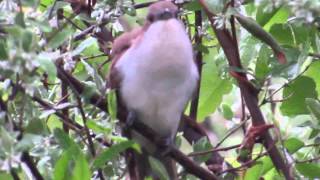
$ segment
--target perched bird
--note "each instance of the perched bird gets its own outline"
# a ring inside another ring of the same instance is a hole
[[[112,53],[113,59],[109,74],[109,85],[113,88],[117,88],[122,102],[124,103],[130,114],[143,123],[154,130],[159,137],[167,139],[172,143],[176,135],[182,114],[187,103],[191,98],[196,86],[198,79],[198,72],[193,55],[192,44],[188,36],[182,23],[178,18],[178,8],[171,1],[159,1],[149,6],[148,14],[144,26],[123,34],[116,39],[113,44]],[[133,137],[145,148],[147,152],[151,154],[156,151],[145,138],[136,132],[133,132]],[[171,178],[173,173],[167,168]],[[144,175],[151,175],[146,171]]]

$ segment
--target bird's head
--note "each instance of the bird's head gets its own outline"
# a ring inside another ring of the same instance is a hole
[[[168,20],[172,18],[177,18],[178,16],[178,7],[171,2],[169,1],[160,1],[156,3],[155,3],[150,6],[149,5],[149,9],[147,17],[147,21],[150,23],[152,23],[158,21]]]

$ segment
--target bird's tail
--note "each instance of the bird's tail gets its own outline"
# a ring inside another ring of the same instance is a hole
[[[177,171],[175,162],[172,158],[165,156],[167,157],[156,157],[157,160],[162,163],[162,164],[165,169],[167,174],[166,176],[160,175],[158,171],[155,169],[153,169],[150,163],[150,159],[149,156],[151,155],[145,152],[141,154],[137,153],[135,153],[135,163],[137,167],[137,172],[139,179],[143,180],[144,179],[147,177],[152,177],[152,179],[165,179],[162,177],[168,177],[168,179],[173,180],[179,179],[177,177]]]

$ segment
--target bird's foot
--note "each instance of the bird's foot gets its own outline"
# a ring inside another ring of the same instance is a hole
[[[173,139],[170,137],[160,137],[156,139],[156,143],[160,146],[158,146],[159,148],[156,153],[157,156],[164,157],[168,155],[171,151],[173,146],[174,146]]]

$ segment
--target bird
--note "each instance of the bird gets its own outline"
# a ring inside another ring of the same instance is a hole
[[[124,33],[114,40],[111,52],[112,61],[108,76],[108,86],[112,89],[117,89],[121,100],[125,105],[129,113],[128,117],[133,117],[143,123],[154,131],[159,137],[164,139],[171,144],[173,144],[180,122],[181,117],[187,104],[192,97],[197,85],[199,74],[194,58],[192,43],[188,35],[182,22],[178,18],[179,8],[170,1],[159,1],[152,4],[148,7],[148,13],[144,25],[129,32]],[[144,149],[151,155],[156,152],[155,146],[145,138],[137,132],[132,131],[132,137],[139,142]],[[144,165],[144,171],[141,177],[150,175],[150,171],[145,169],[149,165]],[[172,170],[166,166],[170,179],[174,179]],[[164,163],[171,162],[167,159],[160,161]]]

